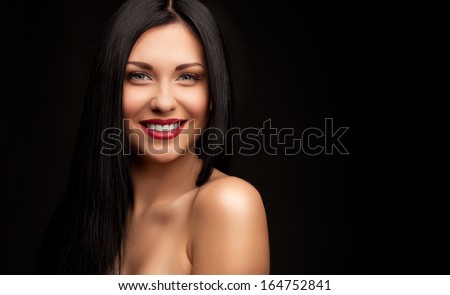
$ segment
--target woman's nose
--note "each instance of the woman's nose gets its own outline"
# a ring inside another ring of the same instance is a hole
[[[170,85],[161,85],[158,90],[156,94],[152,99],[150,103],[150,106],[152,110],[153,111],[162,113],[171,111],[175,109],[176,107],[176,101],[174,97],[173,96],[173,92]]]

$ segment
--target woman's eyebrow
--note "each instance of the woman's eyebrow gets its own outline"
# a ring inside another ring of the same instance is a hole
[[[189,63],[178,65],[175,69],[175,71],[183,70],[183,69],[193,66],[200,66],[204,68],[206,67],[203,64],[195,62],[191,63]]]
[[[147,70],[151,70],[154,68],[151,65],[144,62],[133,61],[129,61],[128,64],[132,64],[140,67]]]

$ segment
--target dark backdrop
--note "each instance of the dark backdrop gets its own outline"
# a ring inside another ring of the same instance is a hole
[[[269,155],[263,151],[251,157],[237,156],[230,172],[249,181],[260,191],[266,207],[270,231],[271,274],[384,274],[437,273],[436,260],[449,259],[442,240],[443,233],[431,234],[421,221],[427,211],[411,211],[416,178],[407,178],[407,171],[416,167],[409,162],[410,149],[399,149],[399,143],[412,140],[404,134],[402,113],[397,112],[403,103],[395,86],[400,81],[392,74],[399,68],[395,58],[398,42],[390,8],[357,1],[273,1],[203,1],[215,15],[223,31],[231,59],[237,95],[235,107],[236,126],[262,128],[264,121],[271,119],[272,128],[295,128],[295,137],[300,138],[303,130],[314,127],[324,130],[325,118],[333,118],[334,127],[350,127],[341,138],[350,155],[330,154],[286,156],[278,150],[278,155]],[[0,274],[32,274],[38,247],[46,225],[64,188],[77,120],[86,88],[90,64],[100,32],[105,22],[123,1],[10,1],[2,5],[2,120],[2,158]]]

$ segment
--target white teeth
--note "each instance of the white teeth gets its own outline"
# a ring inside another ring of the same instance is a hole
[[[165,125],[153,124],[146,124],[147,128],[158,131],[163,131],[165,132],[170,131],[174,129],[176,129],[180,126],[180,122],[177,122],[177,123]]]

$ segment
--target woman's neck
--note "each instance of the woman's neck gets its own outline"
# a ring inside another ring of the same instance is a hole
[[[195,188],[195,183],[198,175],[202,167],[202,161],[194,154],[188,153],[170,162],[162,163],[151,161],[142,156],[138,156],[132,157],[131,168],[131,175],[133,184],[134,196],[134,208],[149,208],[155,205],[171,202],[181,195]]]

